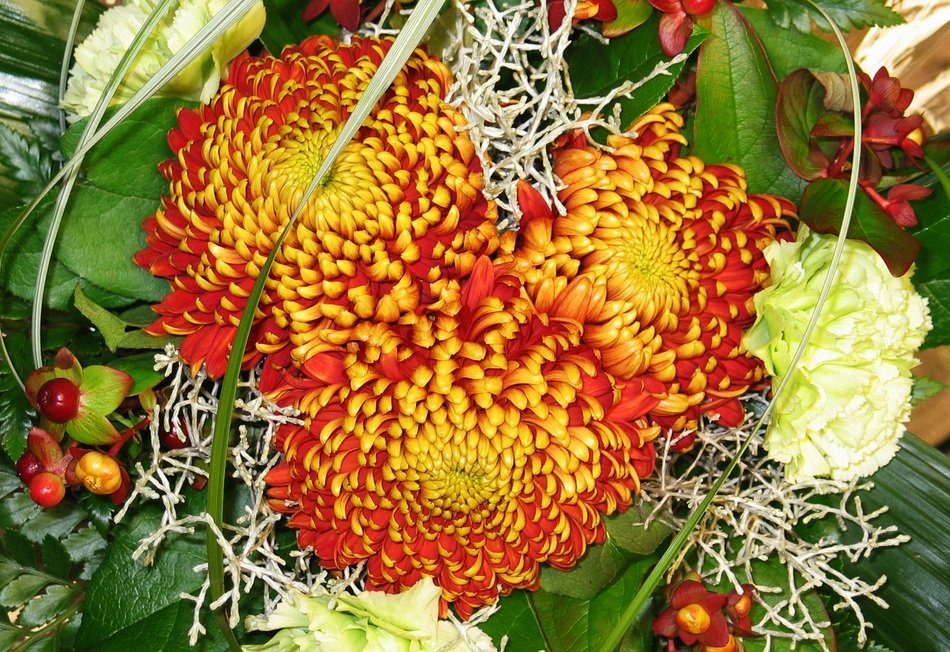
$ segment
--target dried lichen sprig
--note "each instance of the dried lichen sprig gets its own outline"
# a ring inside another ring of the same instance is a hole
[[[195,567],[206,577],[196,594],[186,594],[181,597],[195,603],[193,623],[189,633],[192,645],[205,630],[198,617],[204,607],[227,607],[229,625],[234,626],[239,622],[238,602],[240,595],[260,583],[267,601],[274,602],[291,587],[301,590],[323,580],[311,573],[308,555],[297,555],[297,568],[287,570],[286,563],[276,554],[274,542],[279,516],[263,506],[264,476],[279,459],[270,444],[277,425],[296,421],[290,412],[269,404],[256,389],[257,378],[252,374],[248,380],[239,384],[235,417],[246,424],[238,427],[238,442],[229,450],[228,474],[244,486],[251,496],[237,523],[218,526],[208,513],[184,514],[185,492],[194,481],[206,478],[211,444],[211,424],[218,410],[218,385],[203,372],[193,375],[171,346],[156,358],[158,370],[164,370],[169,382],[168,395],[164,407],[156,406],[150,431],[151,454],[147,461],[136,464],[137,480],[129,499],[116,517],[117,521],[125,517],[132,505],[145,501],[160,502],[164,508],[159,527],[141,542],[133,556],[150,562],[159,546],[170,536],[191,533],[209,527],[224,552],[226,574],[231,580],[230,588],[211,605],[207,605],[210,586],[206,563]],[[185,434],[186,446],[176,450],[163,450],[159,433],[176,429]]]
[[[883,577],[872,583],[844,574],[832,562],[841,555],[855,561],[880,548],[895,546],[908,540],[893,526],[879,526],[873,522],[885,511],[885,507],[866,514],[858,494],[872,485],[823,479],[789,484],[780,466],[766,460],[761,449],[761,436],[754,436],[747,452],[739,462],[736,474],[727,480],[668,572],[668,577],[688,559],[716,583],[726,579],[736,587],[743,581],[736,575],[740,569],[750,578],[753,561],[774,557],[788,569],[789,597],[771,605],[761,602],[766,612],[756,629],[771,637],[822,642],[827,622],[816,621],[803,602],[807,593],[821,585],[838,598],[833,609],[851,609],[859,625],[858,641],[865,642],[870,625],[863,616],[858,598],[867,598],[883,606],[885,602],[875,593],[887,579]],[[686,518],[677,515],[691,511],[706,496],[721,475],[723,466],[732,459],[748,432],[742,429],[728,431],[708,424],[697,432],[695,456],[687,468],[676,468],[670,442],[658,454],[657,474],[643,483],[643,498],[654,498],[653,512],[675,529],[682,528]],[[849,528],[860,536],[851,544],[826,537],[811,543],[796,532],[795,527],[826,518],[834,518],[839,529]],[[782,590],[776,587],[758,586],[759,592],[768,593]],[[824,502],[816,502],[817,497],[826,497]]]
[[[565,55],[574,35],[568,22],[553,32],[549,30],[545,2],[539,8],[530,1],[514,5],[490,0],[484,4],[455,1],[457,37],[445,56],[456,77],[447,100],[460,106],[468,122],[467,131],[482,160],[486,195],[497,202],[505,218],[499,223],[501,228],[515,226],[520,212],[517,200],[517,185],[520,180],[529,180],[563,212],[563,207],[555,198],[561,185],[554,173],[548,150],[557,138],[576,129],[589,133],[592,127],[601,127],[614,134],[623,134],[618,113],[604,116],[605,108],[617,98],[631,93],[651,79],[669,72],[681,59],[662,62],[642,80],[624,82],[603,96],[579,99],[574,96]],[[570,16],[576,2],[568,0],[564,8]]]

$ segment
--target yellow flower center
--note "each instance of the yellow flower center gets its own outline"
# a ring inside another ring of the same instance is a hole
[[[688,309],[690,290],[698,284],[700,275],[693,265],[691,249],[677,238],[677,233],[665,223],[649,221],[630,221],[611,229],[598,229],[596,235],[607,244],[608,249],[616,253],[608,262],[607,286],[609,299],[630,302],[645,324],[660,320],[656,325],[662,330],[676,326],[675,317]]]

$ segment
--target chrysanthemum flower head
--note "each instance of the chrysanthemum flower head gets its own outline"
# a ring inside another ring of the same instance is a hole
[[[413,319],[397,325],[363,323],[360,334],[341,351],[322,351],[285,376],[281,387],[269,388],[280,405],[295,404],[307,416],[305,426],[283,426],[276,439],[287,461],[269,475],[275,507],[289,513],[301,547],[312,547],[325,568],[341,568],[366,559],[367,585],[390,591],[404,589],[430,575],[463,617],[514,588],[537,588],[541,562],[568,569],[605,533],[601,515],[624,509],[655,461],[651,441],[659,432],[642,418],[651,403],[603,370],[593,349],[581,341],[582,324],[577,317],[591,310],[589,284],[582,278],[553,302],[549,312],[540,312],[524,293],[522,277],[482,257],[468,280],[449,283],[442,296]]]
[[[75,59],[63,101],[69,120],[76,120],[90,114],[136,35],[159,4],[158,0],[131,0],[103,12],[94,31],[75,49]],[[226,0],[184,0],[178,7],[167,12],[134,61],[114,96],[114,103],[127,101],[178,51],[227,4]],[[210,49],[192,62],[159,92],[164,96],[206,101],[215,93],[230,61],[260,35],[265,19],[264,4],[260,1],[236,24],[215,41]]]
[[[776,400],[764,445],[770,457],[786,464],[786,476],[793,481],[824,477],[845,480],[868,475],[892,458],[909,415],[914,355],[932,325],[925,300],[914,291],[909,275],[893,278],[880,256],[863,242],[847,240],[831,293],[821,311],[816,328],[799,363],[792,369],[791,361],[814,310],[822,286],[829,272],[836,238],[811,232],[803,226],[795,242],[778,243],[766,249],[774,284],[754,297],[759,318],[744,338],[747,348],[763,360],[775,385],[791,373],[787,386]]]
[[[497,245],[495,207],[483,197],[481,166],[470,140],[457,129],[464,123],[461,114],[442,100],[451,79],[447,67],[417,50],[309,202],[277,256],[258,309],[252,341],[261,353],[275,353],[290,345],[298,363],[328,345],[320,335],[332,326],[338,341],[361,320],[392,324],[438,293],[446,278],[467,275],[479,255],[491,253]],[[232,337],[258,273],[340,129],[390,46],[390,40],[353,38],[350,44],[339,44],[326,37],[315,37],[285,49],[281,56],[240,57],[233,63],[229,79],[209,105],[179,112],[179,125],[168,138],[177,158],[161,167],[171,187],[159,210],[146,221],[148,248],[137,255],[136,262],[171,281],[173,291],[155,308],[161,317],[149,330],[185,336],[181,356],[195,367],[206,361],[211,376],[223,374]]]
[[[589,146],[581,137],[568,139],[554,152],[555,172],[567,186],[558,194],[567,214],[558,217],[527,188],[523,188],[523,230],[511,255],[514,265],[527,270],[529,292],[537,301],[576,278],[585,277],[604,294],[603,311],[584,326],[583,340],[598,350],[608,371],[627,382],[639,378],[658,400],[650,415],[665,427],[680,430],[694,426],[700,412],[717,412],[725,424],[737,425],[744,413],[736,398],[763,377],[763,368],[740,344],[743,328],[752,323],[752,297],[768,280],[767,265],[761,250],[774,239],[793,211],[792,203],[778,197],[747,194],[743,170],[731,165],[708,165],[694,156],[680,157],[682,120],[670,105],[661,105],[633,124],[634,137],[610,137],[610,152]]]

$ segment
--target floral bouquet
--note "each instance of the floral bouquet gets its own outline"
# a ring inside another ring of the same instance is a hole
[[[129,0],[114,7],[61,0],[2,0],[0,15],[0,223],[0,354],[0,606],[0,648],[12,650],[429,650],[588,651],[927,650],[946,642],[948,466],[943,456],[903,433],[913,403],[942,391],[938,382],[912,376],[919,348],[949,344],[950,164],[945,138],[910,108],[914,93],[884,69],[861,71],[851,59],[843,32],[902,22],[882,0],[471,0],[210,0]]]

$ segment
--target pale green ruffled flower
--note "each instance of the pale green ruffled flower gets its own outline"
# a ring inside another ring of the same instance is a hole
[[[245,652],[495,652],[494,647],[489,637],[472,625],[462,625],[465,638],[454,623],[438,620],[440,590],[428,576],[400,595],[366,590],[357,594],[341,593],[333,595],[324,591],[314,596],[295,594],[280,603],[269,616],[249,619],[248,629],[278,632],[265,644],[242,646]]]
[[[95,29],[75,50],[73,65],[62,105],[71,121],[90,115],[110,77],[138,31],[160,0],[131,0],[126,4],[114,7],[103,13]],[[113,104],[125,103],[176,52],[227,4],[227,0],[183,0],[172,5],[133,63],[113,98]],[[215,41],[211,48],[195,60],[162,89],[160,95],[205,102],[213,97],[229,62],[259,36],[265,21],[264,5],[261,1],[243,18]]]
[[[786,464],[786,477],[793,482],[822,476],[843,480],[869,475],[892,458],[909,415],[912,384],[911,369],[918,363],[914,356],[931,326],[927,302],[914,291],[909,274],[895,279],[877,254],[863,242],[847,240],[832,290],[799,365],[790,372],[790,362],[800,342],[830,268],[836,238],[812,233],[803,226],[796,242],[775,242],[763,252],[771,267],[772,285],[754,297],[757,319],[742,341],[749,351],[763,360],[775,387],[788,372],[793,375],[776,402],[764,444],[770,458]]]

